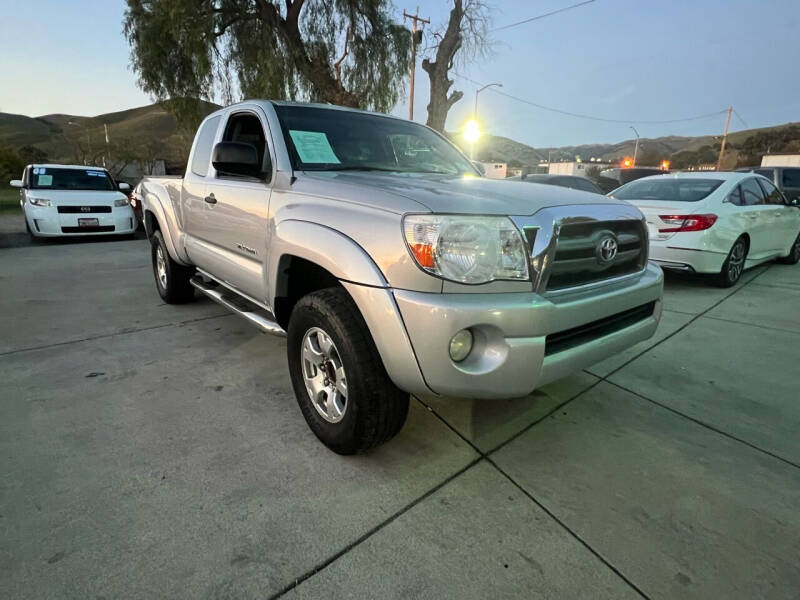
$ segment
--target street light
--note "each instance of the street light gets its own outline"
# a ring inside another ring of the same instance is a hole
[[[477,136],[473,135],[471,140],[470,159],[474,161],[474,156],[475,142],[478,138],[480,134],[478,130],[478,97],[479,93],[488,88],[493,86],[502,87],[502,83],[489,83],[476,90],[473,117],[474,127],[477,133]]]
[[[632,165],[630,166],[635,166],[638,152],[639,142],[639,135],[637,130],[632,126],[629,127],[634,131],[636,135],[636,139],[634,152]]]

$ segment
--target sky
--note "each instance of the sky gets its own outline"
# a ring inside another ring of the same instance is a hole
[[[800,27],[799,0],[596,0],[589,4],[540,20],[492,33],[494,48],[491,57],[456,66],[455,88],[464,91],[465,97],[453,107],[448,118],[447,130],[459,130],[472,113],[476,83],[502,83],[502,88],[489,88],[480,94],[478,114],[484,131],[538,147],[615,142],[633,138],[632,124],[643,138],[667,135],[701,135],[722,133],[725,114],[693,121],[667,124],[646,124],[638,121],[681,119],[725,110],[732,105],[738,114],[731,123],[732,131],[800,120],[800,51],[793,42]],[[15,16],[0,22],[0,111],[35,116],[58,113],[92,116],[148,104],[153,101],[137,87],[135,74],[129,68],[130,52],[122,33],[123,0],[25,0],[0,0],[0,14]],[[492,27],[502,26],[576,3],[578,0],[486,0],[494,6]],[[446,21],[450,4],[447,0],[418,1],[420,15],[432,19],[432,26]],[[415,120],[425,121],[428,90],[427,74],[418,67],[416,74]],[[498,94],[497,90],[544,106],[624,122],[608,123],[546,111]],[[393,114],[408,116],[407,97],[394,108]],[[396,9],[413,11],[417,7],[395,0]]]

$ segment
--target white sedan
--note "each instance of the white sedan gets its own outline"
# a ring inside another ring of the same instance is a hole
[[[124,182],[117,185],[105,169],[96,167],[43,164],[36,164],[25,167],[22,180],[11,180],[10,185],[21,189],[20,200],[28,231],[32,237],[55,237],[75,235],[132,235],[136,227],[135,217],[127,196],[123,192],[131,189]]]
[[[800,261],[800,205],[788,201],[772,182],[762,176],[751,173],[713,172],[698,172],[651,176],[631,182],[611,192],[609,196],[631,202],[644,213],[648,227],[650,258],[665,268],[702,273],[715,274],[717,283],[726,287],[734,285],[745,269],[776,258],[791,265]]]

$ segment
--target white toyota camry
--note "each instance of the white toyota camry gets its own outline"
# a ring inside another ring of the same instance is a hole
[[[32,237],[51,237],[77,235],[129,235],[134,233],[136,225],[133,211],[124,192],[130,189],[126,183],[116,184],[108,172],[104,168],[81,166],[36,164],[25,167],[22,180],[11,180],[10,185],[21,189],[20,200],[28,231]]]
[[[734,285],[745,269],[776,258],[791,265],[800,261],[800,204],[788,201],[772,182],[762,176],[751,173],[727,172],[697,172],[652,176],[631,182],[611,192],[609,196],[631,202],[644,213],[648,226],[650,258],[665,268],[702,273],[715,274],[717,283],[725,287]]]

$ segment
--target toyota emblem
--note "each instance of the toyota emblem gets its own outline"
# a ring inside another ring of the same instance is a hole
[[[605,236],[599,241],[597,248],[597,254],[598,262],[602,264],[607,264],[613,261],[617,254],[618,250],[618,243],[615,237],[611,236]]]
[[[91,211],[91,207],[86,206],[82,206],[80,210],[82,211],[80,212],[89,212]]]

